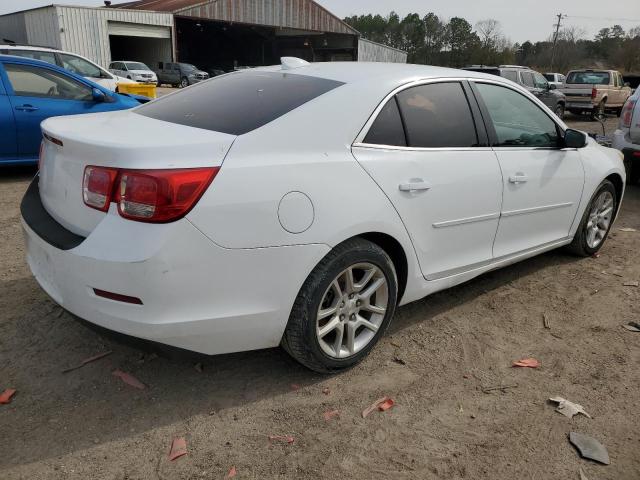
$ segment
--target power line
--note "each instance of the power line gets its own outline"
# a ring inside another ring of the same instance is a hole
[[[569,15],[565,15],[565,18],[578,19],[585,19],[597,21],[614,21],[621,22],[640,23],[640,19],[631,19],[617,18],[597,17],[585,16]]]

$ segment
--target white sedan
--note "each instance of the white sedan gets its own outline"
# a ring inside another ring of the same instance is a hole
[[[620,152],[602,147],[582,133],[570,129],[529,92],[505,79],[484,74],[432,67],[393,64],[339,63],[308,64],[298,59],[283,59],[283,65],[242,71],[208,80],[130,111],[55,118],[43,123],[44,140],[39,173],[26,194],[21,207],[29,267],[44,290],[61,306],[76,315],[109,329],[210,355],[280,346],[315,372],[333,372],[356,364],[371,350],[390,324],[397,307],[517,261],[563,246],[584,257],[601,249],[621,204],[626,176]]]

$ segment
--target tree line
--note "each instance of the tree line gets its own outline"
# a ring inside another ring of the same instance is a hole
[[[513,43],[504,35],[499,21],[492,19],[483,20],[474,25],[460,17],[444,19],[431,12],[422,17],[416,13],[412,13],[401,19],[397,13],[392,12],[386,17],[379,15],[365,15],[348,17],[343,20],[370,40],[404,50],[408,53],[408,63],[414,63],[454,67],[458,68],[469,65],[485,65],[518,64],[527,65],[543,71],[551,70],[565,72],[573,68],[616,68],[628,73],[640,71],[640,25],[627,31],[619,25],[601,29],[593,39],[587,39],[585,31],[577,27],[567,27],[560,30],[557,36],[551,35],[547,40],[535,42]]]

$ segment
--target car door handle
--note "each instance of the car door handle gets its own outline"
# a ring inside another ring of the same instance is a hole
[[[403,183],[399,185],[399,190],[403,192],[425,191],[431,189],[431,184],[420,179],[413,179],[407,183]]]
[[[16,105],[15,110],[21,111],[25,111],[30,112],[39,110],[39,108],[28,104],[24,104],[26,105],[17,106]]]
[[[521,174],[517,174],[509,177],[509,182],[514,184],[518,184],[525,183],[528,181],[528,176]]]

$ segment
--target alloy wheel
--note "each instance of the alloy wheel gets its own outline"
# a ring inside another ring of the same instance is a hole
[[[607,191],[602,191],[595,201],[590,212],[586,226],[586,241],[588,246],[593,249],[597,248],[601,244],[605,238],[612,222],[614,206],[614,198],[611,192]]]
[[[353,356],[362,350],[374,339],[382,324],[388,307],[389,295],[389,289],[386,277],[380,268],[370,263],[359,263],[349,267],[340,273],[332,282],[323,296],[317,313],[316,328],[316,335],[320,346],[324,353],[330,357],[339,359]]]

